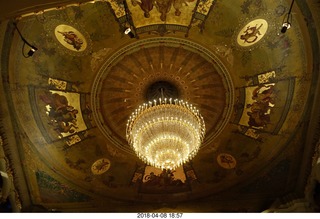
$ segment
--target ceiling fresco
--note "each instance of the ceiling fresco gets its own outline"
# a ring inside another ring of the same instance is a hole
[[[293,191],[300,175],[300,167],[306,134],[302,123],[309,115],[310,96],[314,87],[313,80],[318,80],[313,71],[312,42],[305,27],[300,27],[303,17],[293,16],[294,25],[284,35],[280,32],[283,18],[290,5],[287,1],[253,0],[172,0],[133,0],[119,1],[110,0],[60,7],[5,22],[7,42],[1,49],[8,55],[2,63],[7,92],[6,97],[19,138],[18,142],[23,169],[31,203],[60,211],[120,212],[155,211],[166,208],[178,211],[225,212],[245,211],[258,212],[269,208],[274,200]],[[162,170],[144,164],[135,154],[126,141],[125,133],[127,120],[134,109],[151,97],[158,82],[172,88],[172,95],[194,104],[203,115],[206,126],[206,133],[203,145],[193,160],[173,171]],[[32,57],[24,58],[20,52],[23,44],[13,25],[14,21],[25,38],[38,49]],[[135,38],[130,37],[123,32],[129,26]],[[299,6],[307,8],[306,4],[300,1]],[[296,5],[294,11],[301,13]],[[201,200],[202,205],[193,205]],[[239,201],[240,207],[232,204]]]

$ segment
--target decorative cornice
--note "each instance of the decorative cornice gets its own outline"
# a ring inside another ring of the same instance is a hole
[[[7,172],[10,179],[11,176],[11,186],[10,195],[8,196],[11,203],[14,211],[21,211],[21,202],[27,207],[30,203],[30,199],[28,189],[23,172],[21,163],[21,159],[19,149],[17,145],[19,140],[16,130],[18,129],[16,121],[12,119],[14,112],[9,109],[13,109],[13,107],[10,107],[12,103],[10,97],[10,93],[4,91],[9,90],[9,85],[8,81],[9,75],[9,71],[8,67],[9,63],[10,47],[12,43],[14,27],[11,21],[6,24],[6,29],[3,40],[2,44],[0,62],[1,70],[0,93],[1,102],[0,115],[0,134],[3,142],[2,143],[3,153],[7,164],[5,165],[8,167]]]

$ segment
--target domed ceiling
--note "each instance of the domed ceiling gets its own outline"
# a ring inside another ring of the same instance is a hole
[[[318,39],[310,29],[313,23],[306,26],[303,16],[314,22],[307,3],[300,1],[293,6],[294,13],[292,26],[285,34],[280,32],[284,16],[289,11],[290,1],[254,0],[236,1],[232,0],[200,1],[192,0],[158,1],[132,0],[123,2],[110,0],[91,3],[73,4],[39,11],[2,22],[2,30],[6,30],[2,49],[2,70],[4,91],[18,148],[25,186],[19,189],[23,207],[25,202],[61,211],[97,211],[106,212],[169,211],[232,212],[239,211],[258,212],[269,208],[275,199],[294,193],[303,194],[309,163],[304,164],[303,159],[311,159],[312,144],[308,143],[305,122],[309,120],[311,105],[318,72],[313,51],[318,51]],[[126,141],[126,124],[131,113],[141,104],[157,96],[159,87],[164,88],[166,95],[182,99],[196,106],[204,118],[206,129],[204,142],[194,159],[167,175],[161,170],[147,165],[139,160]],[[28,50],[28,45],[24,45],[12,22],[15,22],[24,38],[38,49],[30,58],[22,57]],[[128,36],[124,32],[129,26],[132,30]]]

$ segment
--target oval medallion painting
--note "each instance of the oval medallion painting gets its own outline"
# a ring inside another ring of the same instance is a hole
[[[93,174],[98,175],[105,173],[110,168],[111,164],[110,160],[106,158],[102,158],[98,160],[93,163],[91,167],[91,170]]]
[[[248,23],[242,28],[237,37],[237,42],[240,46],[245,47],[251,46],[255,44],[261,40],[264,36],[266,33],[268,28],[268,24],[266,20],[262,19],[255,19]]]
[[[236,159],[231,155],[226,153],[222,153],[218,155],[217,160],[218,164],[222,167],[226,169],[232,169],[236,167]]]
[[[87,47],[87,43],[84,36],[78,30],[71,26],[63,24],[61,24],[56,27],[54,32],[57,39],[63,46],[72,51],[79,52],[83,52]]]

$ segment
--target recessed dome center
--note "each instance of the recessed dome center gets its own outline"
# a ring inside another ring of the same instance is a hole
[[[145,96],[146,100],[146,101],[150,101],[156,99],[162,98],[166,98],[179,99],[180,96],[177,87],[171,83],[167,81],[158,81],[154,83],[153,83],[148,87],[147,87]]]
[[[126,124],[132,112],[140,105],[148,101],[163,97],[175,99],[180,99],[195,106],[200,112],[205,122],[206,131],[204,140],[201,147],[211,144],[224,128],[230,119],[233,104],[234,94],[233,85],[229,74],[224,66],[221,62],[212,52],[198,44],[184,39],[172,38],[156,38],[140,40],[119,50],[108,58],[99,71],[93,85],[92,94],[92,99],[93,115],[98,127],[108,140],[120,149],[132,154],[133,153],[126,139]]]

